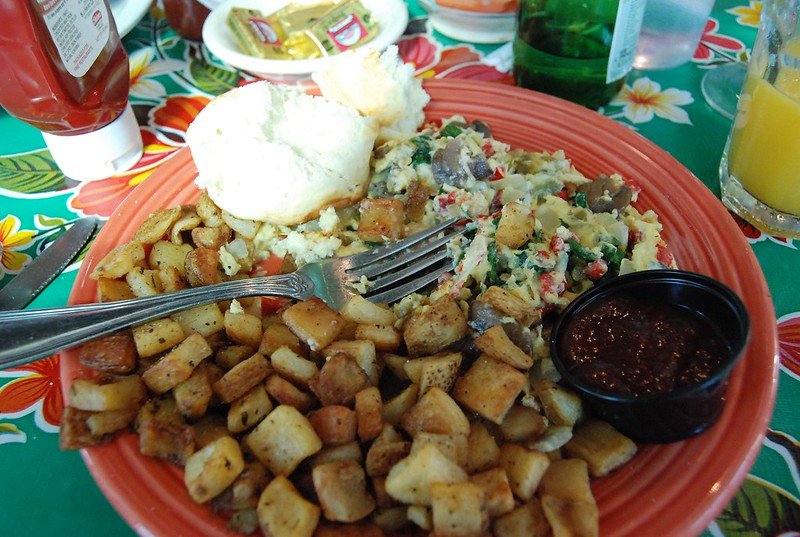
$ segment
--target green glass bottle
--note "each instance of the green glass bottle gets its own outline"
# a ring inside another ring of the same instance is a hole
[[[594,109],[607,104],[621,88],[632,65],[646,0],[521,0],[517,17],[517,31],[514,41],[514,74],[517,85],[557,96]]]

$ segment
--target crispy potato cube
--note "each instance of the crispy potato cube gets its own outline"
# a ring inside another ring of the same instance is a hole
[[[100,277],[101,278],[97,278],[98,296],[99,302],[110,302],[135,298],[135,296],[127,282],[123,280]]]
[[[223,275],[220,269],[220,255],[218,251],[208,248],[197,248],[187,253],[184,262],[184,271],[187,282],[191,287],[198,287],[215,284],[223,281]]]
[[[361,441],[368,441],[377,437],[383,430],[382,404],[380,390],[376,387],[368,387],[356,394],[355,399],[355,411],[357,419],[358,429],[358,435]]]
[[[148,322],[133,328],[132,332],[137,352],[140,358],[145,358],[156,355],[171,348],[180,343],[186,338],[186,334],[180,324],[168,318]]]
[[[384,421],[391,425],[395,425],[399,424],[404,415],[417,403],[418,395],[418,385],[412,383],[400,393],[393,398],[383,404],[382,416]]]
[[[155,296],[162,293],[162,286],[158,276],[158,270],[146,270],[139,267],[135,267],[125,275],[125,279],[129,286],[133,294],[137,297]]]
[[[410,505],[407,510],[407,519],[412,522],[422,529],[428,531],[433,530],[433,525],[432,516],[430,510],[424,506],[418,505]]]
[[[310,414],[309,419],[312,426],[324,445],[334,445],[350,443],[356,441],[357,423],[356,412],[345,406],[337,405],[332,405],[323,407]]]
[[[392,198],[380,198],[378,199],[365,199],[361,201],[359,208],[360,218],[358,232],[358,237],[363,241],[377,243],[381,243],[389,241],[394,241],[402,237],[405,220],[404,204],[399,200]]]
[[[469,422],[458,404],[445,392],[438,388],[434,387],[424,394],[419,400],[401,419],[401,426],[413,437],[419,432],[460,435],[469,435]]]
[[[354,522],[362,519],[369,515],[375,508],[375,501],[366,489],[366,477],[363,469],[356,461],[349,460],[329,463],[315,466],[312,471],[313,482],[325,518],[332,521],[347,522]]]
[[[184,275],[185,261],[186,254],[192,249],[188,246],[174,244],[168,241],[160,240],[153,244],[148,257],[148,263],[151,268],[160,270],[168,268],[176,268],[182,276]]]
[[[365,463],[365,467],[368,475],[372,477],[387,475],[393,466],[403,459],[409,454],[411,447],[411,442],[400,440],[397,441],[383,442],[374,442],[368,451]]]
[[[114,279],[123,277],[131,270],[135,267],[140,265],[145,259],[145,250],[141,242],[129,242],[116,247],[112,250],[96,265],[91,274],[91,278],[96,279],[101,278]]]
[[[288,347],[296,354],[301,356],[305,355],[299,340],[285,324],[272,324],[264,329],[261,342],[258,351],[265,356],[271,356],[277,350],[282,347]]]
[[[480,537],[488,525],[488,515],[485,504],[484,491],[480,486],[469,482],[461,483],[435,483],[431,485],[431,507],[434,533],[438,536],[449,537]]]
[[[190,426],[191,432],[197,448],[201,448],[223,436],[230,436],[230,432],[227,427],[225,420],[222,416],[215,414],[207,414]]]
[[[345,304],[340,313],[344,318],[354,323],[359,324],[393,325],[396,319],[394,313],[388,306],[371,302],[359,295],[355,295]]]
[[[140,377],[135,375],[120,377],[107,376],[89,379],[75,379],[70,388],[68,396],[68,405],[81,410],[97,411],[138,409],[147,397],[146,389]]]
[[[91,431],[88,425],[88,421],[95,413],[88,411],[81,410],[65,405],[61,418],[59,438],[59,446],[61,450],[75,450],[107,442],[113,439],[113,434],[96,434]]]
[[[421,308],[412,313],[405,325],[403,335],[409,354],[413,357],[432,355],[446,348],[450,345],[462,339],[467,333],[467,320],[466,316],[456,301],[448,296],[439,299],[429,306]]]
[[[562,425],[573,426],[581,415],[582,411],[582,403],[580,397],[573,392],[549,380],[540,380],[534,387],[536,394],[541,402],[546,416],[554,425]]]
[[[238,442],[229,436],[220,438],[204,447],[190,456],[186,462],[184,480],[190,495],[197,503],[203,503],[222,493],[238,476],[244,468],[244,461]]]
[[[136,418],[136,429],[139,435],[139,450],[144,455],[165,459],[182,466],[195,449],[195,444],[193,435],[179,411],[174,398],[170,397],[151,398],[140,410]]]
[[[512,249],[517,249],[526,243],[533,235],[535,224],[535,220],[534,211],[528,206],[518,202],[512,202],[507,204],[503,207],[499,223],[498,224],[495,236],[496,241]]]
[[[232,237],[232,230],[227,225],[223,224],[218,227],[196,227],[191,230],[191,235],[192,241],[197,247],[201,247],[219,250],[219,249],[230,241]]]
[[[272,372],[272,368],[266,358],[256,352],[254,355],[238,364],[224,374],[225,375],[213,384],[213,388],[223,402],[229,403],[241,397],[252,388],[261,382]]]
[[[527,442],[526,446],[530,449],[551,453],[555,453],[572,438],[573,430],[571,426],[559,425],[550,425],[544,433],[544,434],[532,441]]]
[[[407,507],[400,505],[391,507],[381,508],[374,512],[372,518],[373,523],[386,533],[393,535],[402,530],[408,524],[407,511]]]
[[[167,234],[171,226],[179,219],[182,214],[182,207],[171,207],[173,208],[158,211],[151,214],[139,227],[133,237],[133,241],[145,244],[152,244],[158,241]]]
[[[395,377],[401,380],[410,380],[405,370],[405,365],[410,361],[409,358],[389,353],[382,353],[380,356],[380,361],[386,365]]]
[[[171,242],[176,245],[184,245],[184,233],[188,231],[191,235],[191,231],[202,224],[202,219],[194,212],[193,208],[185,206],[182,216],[172,225],[169,237]],[[201,247],[201,245],[196,244],[196,246]]]
[[[184,416],[191,420],[196,420],[203,416],[206,412],[213,396],[213,391],[211,385],[205,366],[205,361],[195,368],[190,377],[173,388],[173,394],[179,409]]]
[[[211,506],[213,510],[229,510],[236,511],[256,509],[261,491],[266,487],[272,477],[263,465],[257,461],[252,461],[244,464],[243,470],[230,486],[221,494],[215,497],[212,501]],[[258,527],[256,519],[256,525],[253,531]]]
[[[138,409],[126,409],[122,410],[117,410],[103,411],[91,413],[86,420],[86,424],[91,434],[95,436],[109,435],[129,426],[136,416]]]
[[[292,483],[284,477],[279,475],[274,478],[261,494],[257,510],[259,523],[263,534],[267,537],[312,537],[319,521],[320,513],[320,508],[302,497]]]
[[[171,318],[178,322],[186,333],[198,333],[206,337],[216,333],[224,329],[224,316],[216,303],[211,303],[193,308],[183,311],[174,313]]]
[[[550,534],[550,527],[543,510],[540,502],[537,498],[533,498],[510,512],[494,520],[492,529],[495,537],[548,537]]]
[[[212,227],[217,227],[225,224],[222,218],[222,210],[211,200],[206,191],[202,191],[200,197],[197,202],[195,208],[197,213],[201,218],[205,226]]]
[[[360,324],[356,326],[355,334],[355,338],[359,340],[368,340],[373,342],[377,350],[383,352],[392,352],[398,349],[403,341],[400,332],[391,325],[365,324]]]
[[[597,537],[599,533],[599,511],[594,501],[573,500],[555,497],[546,494],[541,497],[542,508],[553,533],[553,537]]]
[[[527,449],[520,445],[508,443],[500,447],[500,464],[507,474],[511,488],[515,495],[523,501],[531,500],[542,478],[550,463],[550,459],[544,453]]]
[[[468,445],[466,435],[441,434],[422,432],[418,432],[415,436],[411,448],[411,453],[419,450],[428,444],[432,444],[437,447],[442,454],[462,468],[466,467]]]
[[[94,370],[114,374],[124,374],[135,370],[138,358],[134,341],[131,332],[121,332],[90,341],[82,345],[79,351],[79,359],[80,363]]]
[[[192,334],[171,351],[160,359],[142,374],[142,378],[149,388],[156,393],[163,393],[173,388],[190,377],[196,366],[213,352],[204,338],[198,334]]]
[[[311,460],[311,467],[332,462],[348,460],[353,460],[360,464],[363,459],[360,445],[356,440],[349,443],[327,447],[325,447],[315,454]]]
[[[217,350],[214,356],[214,362],[220,367],[225,370],[229,370],[253,355],[256,353],[255,348],[245,345],[227,345]]]
[[[368,375],[370,385],[377,385],[380,379],[381,367],[377,359],[375,344],[371,341],[367,340],[340,340],[334,342],[322,350],[323,354],[328,357],[341,353],[353,357],[364,372]]]
[[[280,404],[292,406],[296,408],[302,413],[306,413],[317,405],[317,399],[312,395],[302,391],[293,384],[277,375],[273,374],[268,377],[265,386],[268,394]]]
[[[327,346],[337,338],[345,326],[345,320],[318,298],[315,297],[307,301],[296,303],[284,311],[282,318],[284,322],[295,335],[313,350],[320,350]]]
[[[260,346],[262,335],[262,328],[260,318],[246,313],[233,313],[227,310],[224,315],[224,325],[226,333],[229,339],[237,343],[254,347]]]
[[[276,350],[271,357],[271,363],[276,372],[286,379],[296,383],[302,386],[307,386],[309,381],[315,376],[319,374],[319,370],[315,363],[300,356],[293,351],[289,347],[285,346]]]
[[[521,443],[538,437],[547,431],[547,420],[538,412],[531,408],[515,405],[510,408],[505,417],[500,425],[500,430],[505,440],[511,442],[517,442]]]
[[[293,407],[286,405],[279,405],[244,439],[246,443],[256,457],[275,475],[290,475],[300,462],[322,448],[322,442],[315,432],[309,420]]]
[[[560,498],[582,501],[594,501],[590,486],[588,464],[583,459],[563,459],[551,463],[544,475],[539,487],[540,493]]]
[[[481,356],[473,364],[467,372],[460,376],[455,385],[452,396],[460,403],[492,422],[500,424],[508,411],[527,382],[526,375],[505,363],[497,361],[485,356]]]
[[[490,286],[483,294],[478,297],[478,301],[485,302],[491,305],[497,311],[513,318],[523,326],[527,327],[540,324],[542,317],[542,310],[531,305],[518,296],[498,286]]]
[[[515,505],[514,499],[506,472],[503,468],[494,468],[474,475],[469,478],[470,482],[478,486],[483,490],[486,503],[486,508],[489,516],[493,518],[500,516],[513,510]]]
[[[231,403],[227,416],[227,428],[233,433],[240,433],[245,431],[256,425],[273,410],[273,405],[263,385],[259,384],[252,388],[242,396]]]
[[[393,498],[404,503],[431,506],[431,484],[436,483],[459,483],[467,480],[467,475],[464,470],[445,456],[432,444],[427,444],[417,451],[410,454],[392,467],[386,479],[386,490]]]
[[[309,386],[324,406],[341,404],[346,406],[352,402],[356,394],[368,385],[368,376],[352,357],[340,353],[332,356],[321,369],[318,374],[309,381]]]
[[[500,450],[494,438],[483,424],[479,422],[474,422],[470,424],[469,435],[467,441],[467,457],[466,470],[470,473],[474,473],[494,467],[499,464],[499,456]]]
[[[459,353],[442,353],[433,356],[408,360],[404,367],[407,375],[411,381],[420,386],[419,397],[423,396],[431,387],[436,387],[446,392],[451,390],[459,374],[463,355]]]
[[[169,267],[158,270],[158,279],[161,284],[162,292],[167,293],[178,291],[186,288],[187,285],[182,275],[182,272],[174,267]]]
[[[526,371],[532,366],[534,362],[532,357],[527,354],[513,343],[506,334],[502,325],[496,325],[484,331],[482,335],[475,339],[475,343],[479,349],[492,358],[501,361],[521,370]]]
[[[261,226],[261,222],[238,218],[223,210],[221,214],[224,222],[226,224],[234,231],[246,239],[253,239]]]
[[[635,455],[637,448],[634,442],[620,433],[609,424],[599,420],[588,420],[574,429],[572,438],[563,448],[569,456],[585,460],[588,464],[590,473],[594,477],[602,477],[628,461]]]

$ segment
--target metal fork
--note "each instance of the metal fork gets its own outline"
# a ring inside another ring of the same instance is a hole
[[[304,300],[317,296],[335,310],[340,310],[349,299],[357,294],[353,286],[364,277],[372,279],[365,297],[373,302],[388,303],[394,302],[434,281],[450,267],[443,263],[447,256],[446,244],[463,230],[448,230],[458,219],[452,219],[399,241],[365,252],[308,264],[289,274],[236,280],[159,295],[104,303],[25,311],[0,312],[0,369],[24,364],[95,338],[206,303],[251,296],[278,296]]]

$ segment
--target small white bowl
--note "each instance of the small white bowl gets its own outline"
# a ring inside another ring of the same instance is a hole
[[[258,10],[267,15],[285,6],[291,0],[227,0],[211,11],[204,24],[202,34],[204,43],[213,54],[226,63],[262,78],[278,78],[286,80],[307,76],[324,66],[332,57],[326,57],[304,60],[278,60],[260,58],[241,53],[233,34],[226,23],[232,6]],[[361,0],[364,7],[370,10],[379,23],[379,33],[362,47],[375,49],[381,51],[398,40],[408,25],[408,10],[403,0]],[[316,0],[306,1],[296,3],[316,3]]]
[[[471,11],[441,6],[437,4],[436,0],[420,0],[420,5],[428,12],[430,21],[434,29],[446,36],[456,40],[482,44],[492,44],[508,42],[514,38],[516,18],[516,12],[501,12],[503,13]]]

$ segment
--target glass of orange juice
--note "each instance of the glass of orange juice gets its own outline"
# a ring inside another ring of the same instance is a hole
[[[729,208],[756,227],[774,235],[789,237],[800,237],[800,22],[800,0],[764,0],[760,26],[732,127],[720,166],[720,179],[723,203]]]

